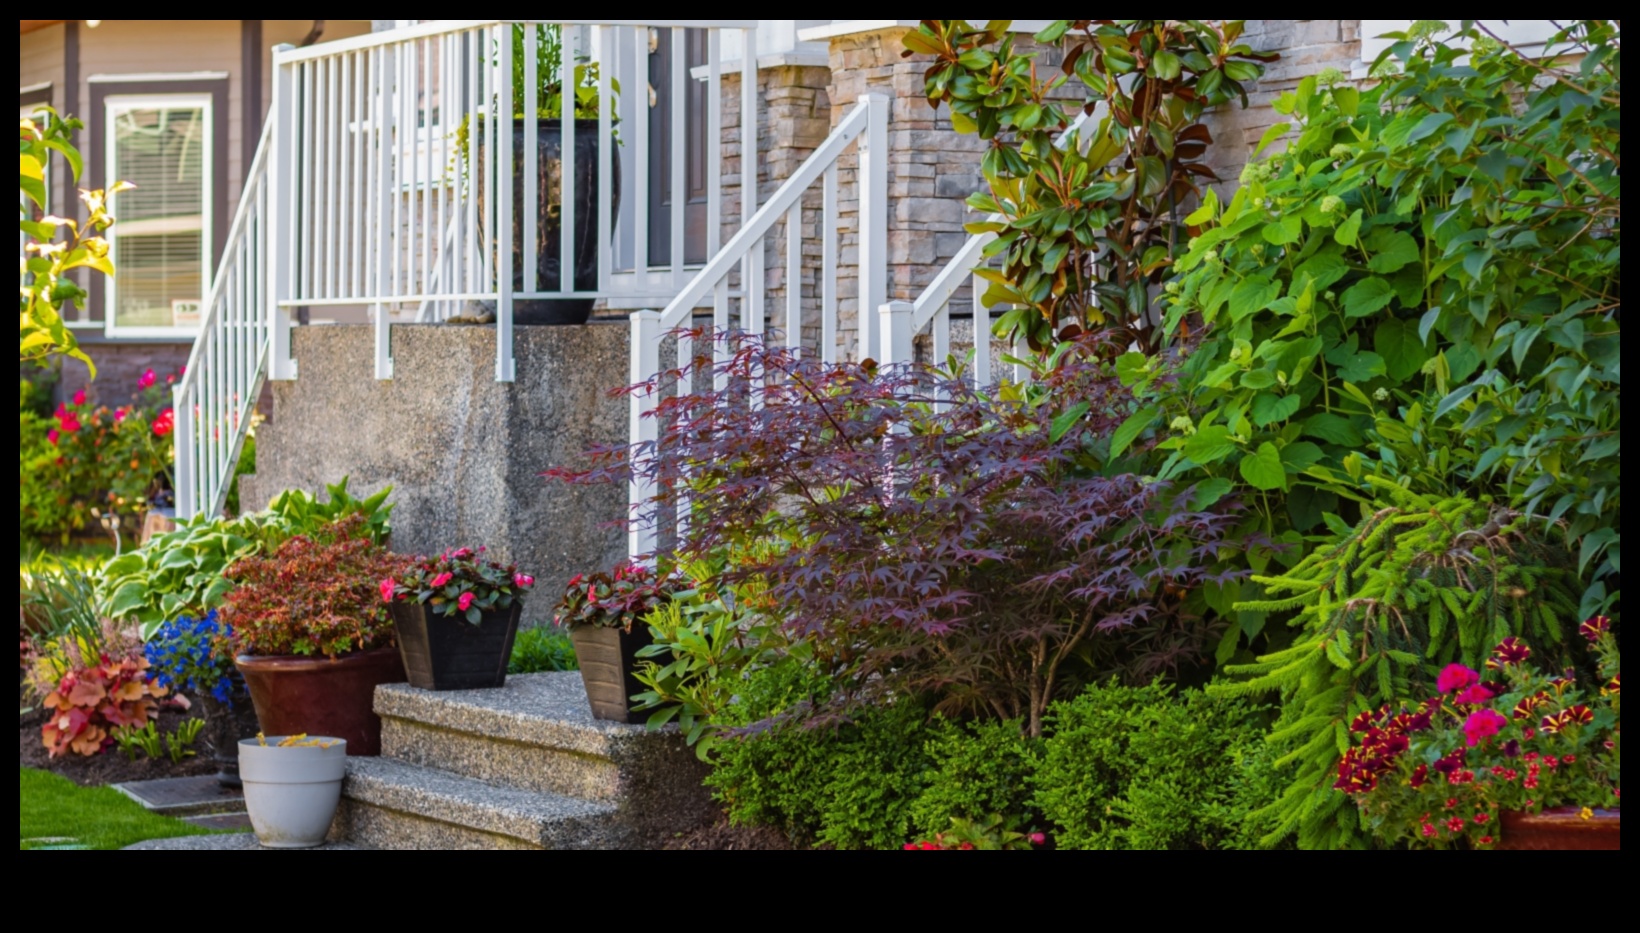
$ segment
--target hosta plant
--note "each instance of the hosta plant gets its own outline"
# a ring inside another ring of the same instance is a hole
[[[404,602],[427,606],[435,615],[461,619],[472,625],[479,625],[485,613],[510,611],[535,584],[534,578],[520,572],[516,566],[499,564],[483,559],[485,548],[476,551],[466,548],[446,552],[437,558],[417,561],[401,574],[381,581],[380,592],[384,603]]]
[[[1455,663],[1444,670],[1437,683],[1439,694],[1411,707],[1386,707],[1359,715],[1351,726],[1352,747],[1340,764],[1336,789],[1353,796],[1369,829],[1382,841],[1430,847],[1491,847],[1500,840],[1500,814],[1511,811],[1536,814],[1546,809],[1574,808],[1590,819],[1594,810],[1620,807],[1620,652],[1607,619],[1594,618],[1581,627],[1600,655],[1599,679],[1589,684],[1570,671],[1545,675],[1531,663],[1533,652],[1526,642],[1512,638],[1499,645],[1488,660],[1485,674]]]

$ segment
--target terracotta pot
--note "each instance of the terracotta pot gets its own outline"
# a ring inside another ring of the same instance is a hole
[[[235,660],[248,685],[262,733],[270,736],[307,735],[334,737],[346,741],[349,756],[373,757],[381,753],[381,719],[373,712],[374,692],[379,685],[407,682],[398,648],[391,647],[342,656],[334,661],[295,656],[241,656]]]
[[[624,630],[589,626],[579,626],[571,629],[570,633],[578,659],[583,682],[594,717],[599,720],[621,723],[640,723],[647,720],[647,713],[632,713],[630,697],[643,692],[645,688],[636,680],[637,652],[653,643],[648,626],[635,626],[631,634]]]
[[[484,613],[478,626],[471,625],[463,618],[435,614],[426,605],[395,603],[391,606],[401,652],[410,684],[419,689],[434,691],[492,689],[504,686],[522,607],[516,602],[511,610]]]
[[[1620,810],[1595,810],[1592,819],[1585,820],[1577,807],[1543,811],[1536,816],[1515,812],[1505,812],[1502,816],[1502,832],[1497,849],[1527,851],[1620,851]]]

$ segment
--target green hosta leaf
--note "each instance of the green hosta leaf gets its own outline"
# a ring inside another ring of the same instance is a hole
[[[1114,433],[1112,438],[1110,456],[1114,459],[1130,448],[1133,443],[1155,420],[1159,414],[1159,410],[1154,406],[1149,406],[1129,417]]]
[[[1372,272],[1382,274],[1393,273],[1418,260],[1419,254],[1417,243],[1409,233],[1401,231],[1389,237],[1387,241],[1369,261],[1368,265]]]
[[[1277,396],[1267,393],[1262,393],[1254,399],[1252,410],[1254,423],[1260,427],[1267,427],[1273,424],[1286,421],[1299,410],[1301,399],[1296,395]]]
[[[1391,318],[1380,322],[1375,331],[1375,349],[1385,362],[1388,375],[1398,381],[1405,381],[1420,371],[1429,358],[1424,342],[1418,336],[1418,325],[1414,322]]]
[[[1346,315],[1353,318],[1366,317],[1384,309],[1395,297],[1394,287],[1384,278],[1372,277],[1363,280],[1350,288],[1342,295]]]
[[[1213,425],[1201,429],[1186,442],[1183,453],[1198,465],[1207,466],[1222,460],[1235,452],[1238,448],[1228,428],[1220,425]]]
[[[1244,480],[1255,488],[1265,491],[1285,489],[1287,480],[1286,470],[1282,462],[1279,450],[1272,443],[1266,442],[1261,444],[1257,451],[1244,457],[1240,465],[1240,472]]]

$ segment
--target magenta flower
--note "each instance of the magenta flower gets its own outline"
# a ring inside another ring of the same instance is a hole
[[[139,379],[138,386],[142,389],[148,389],[155,385],[157,381],[157,374],[151,369],[145,371]]]
[[[1501,715],[1489,709],[1483,709],[1472,714],[1463,726],[1469,747],[1477,747],[1482,740],[1497,735],[1509,722]]]
[[[87,399],[86,391],[82,389],[77,392],[73,398],[73,404],[76,406],[85,406]]]
[[[1581,625],[1579,631],[1591,644],[1599,641],[1602,635],[1610,631],[1611,623],[1610,618],[1603,616],[1597,616],[1588,620]]]
[[[49,443],[55,446],[59,443],[60,435],[59,431],[55,428],[53,428],[47,431],[47,438]]]
[[[1452,664],[1442,671],[1438,678],[1437,687],[1440,693],[1445,694],[1464,690],[1479,683],[1481,678],[1478,673],[1460,664]]]
[[[392,603],[397,588],[397,584],[395,580],[391,578],[387,578],[382,581],[380,585],[380,591],[384,602]]]
[[[129,410],[123,408],[116,411],[114,417],[115,423],[118,424],[122,423],[129,415]]]
[[[534,578],[525,574],[520,573],[515,575],[514,580],[515,585],[521,589],[527,589],[534,586],[535,582]]]
[[[445,572],[435,577],[431,582],[431,588],[438,589],[447,585],[453,578],[453,573]]]
[[[1494,693],[1485,685],[1475,685],[1466,689],[1454,699],[1456,705],[1471,706],[1483,705],[1494,699]]]
[[[464,613],[473,606],[476,598],[473,593],[469,592],[461,595],[458,601],[458,608]]]

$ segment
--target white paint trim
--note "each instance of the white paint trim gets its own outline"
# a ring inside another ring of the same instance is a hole
[[[108,83],[112,82],[127,83],[179,82],[230,79],[230,73],[221,71],[204,71],[187,73],[144,73],[122,74],[98,74],[89,76],[86,80],[91,83]]]
[[[824,51],[795,50],[795,51],[758,56],[758,67],[759,71],[785,67],[830,67],[830,54]],[[721,62],[720,69],[725,74],[738,73],[742,71],[739,59]],[[696,80],[708,80],[710,65],[704,65],[691,69],[691,77]]]
[[[1488,28],[1521,51],[1540,57],[1550,53],[1545,47],[1547,40],[1559,31],[1554,22],[1546,20],[1485,20]],[[1385,33],[1408,31],[1415,21],[1411,20],[1361,20],[1360,30],[1362,45],[1362,61],[1371,64],[1397,40],[1381,38]],[[1458,20],[1445,21],[1456,25]]]
[[[916,28],[921,20],[860,20],[856,21],[834,21],[828,25],[799,30],[798,38],[803,41],[823,41],[844,36],[896,28]],[[1037,33],[1054,21],[1042,20],[1020,20],[1011,22],[1010,31],[1018,33]]]
[[[53,86],[52,82],[47,81],[25,86],[19,88],[19,95],[29,94],[44,90],[50,90]]]

